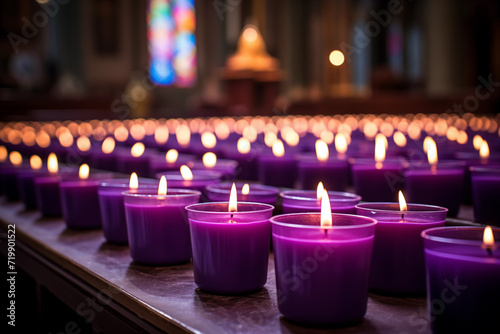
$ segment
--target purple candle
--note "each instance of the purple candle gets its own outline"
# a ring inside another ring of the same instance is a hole
[[[370,277],[370,290],[379,293],[393,295],[418,295],[425,294],[425,271],[423,243],[420,233],[424,230],[430,228],[444,226],[445,222],[447,209],[445,208],[427,205],[409,204],[401,209],[401,205],[397,203],[363,203],[356,206],[357,214],[378,220],[375,229],[375,238]]]
[[[136,142],[132,147],[129,154],[121,154],[118,156],[117,165],[118,163],[117,170],[122,173],[129,174],[135,172],[142,177],[148,177],[150,170],[150,159],[149,155],[145,151],[145,145],[141,142]]]
[[[191,171],[186,165],[182,165],[179,171],[175,171],[159,172],[156,176],[159,180],[164,174],[170,187],[176,188],[193,189],[198,190],[203,193],[205,187],[209,185],[218,183],[223,174],[214,171],[196,170]]]
[[[196,204],[186,207],[189,219],[192,243],[194,279],[199,288],[210,293],[225,294],[239,294],[255,291],[263,287],[267,280],[267,272],[270,244],[270,228],[269,219],[274,208],[272,205],[256,203],[241,202],[237,203],[237,208],[231,207],[227,203],[215,202],[211,203]],[[231,206],[236,202],[236,196],[232,197]]]
[[[218,159],[216,155],[212,152],[208,152],[203,155],[203,161],[194,161],[187,164],[191,169],[196,170],[203,170],[214,171],[218,172],[222,174],[223,179],[229,180],[233,180],[235,176],[238,165],[236,161],[232,160],[222,159]]]
[[[448,215],[452,217],[457,217],[460,207],[464,174],[464,166],[462,162],[457,162],[451,161],[449,162],[441,162],[437,164],[425,164],[417,166],[412,165],[409,169],[404,172],[407,198],[409,202],[427,204],[441,206],[449,209]]]
[[[477,227],[442,227],[427,230],[421,233],[424,240],[427,284],[427,300],[429,317],[433,333],[500,333],[500,323],[497,318],[500,313],[500,243],[494,240],[500,240],[500,229],[496,229]]]
[[[321,212],[321,196],[322,190],[316,190],[318,191],[310,190],[303,190],[285,191],[280,194],[282,198],[282,206],[284,214],[290,213]],[[340,192],[328,191],[330,202],[332,212],[337,213],[356,214],[355,205],[358,204],[361,199],[358,195],[345,192]]]
[[[150,176],[155,177],[157,173],[164,171],[175,171],[179,170],[182,165],[187,165],[189,162],[194,161],[195,157],[194,155],[184,154],[179,154],[177,150],[171,149],[163,156],[157,156],[153,157],[150,163]]]
[[[243,202],[253,202],[274,205],[276,201],[279,192],[279,188],[257,184],[239,183],[235,183],[236,186],[238,199]],[[229,199],[232,183],[221,183],[207,186],[206,189],[208,199],[212,202],[220,202]]]
[[[68,228],[77,229],[85,229],[100,228],[102,225],[98,194],[98,186],[100,180],[113,177],[111,173],[94,174],[89,178],[89,166],[85,164],[80,167],[78,178],[74,175],[64,176],[59,183],[60,194],[61,198],[61,206],[64,219]]]
[[[258,152],[256,149],[252,149],[251,144],[246,138],[241,137],[237,142],[237,146],[235,150],[228,146],[224,151],[224,158],[232,160],[237,161],[238,165],[238,168],[236,172],[236,178],[240,180],[250,180],[254,181],[258,180],[258,167],[257,160]]]
[[[500,203],[500,165],[495,166],[484,167],[480,166],[470,166],[472,186],[472,195],[474,211],[474,218],[476,223],[500,226],[500,215],[498,206]]]
[[[286,155],[283,144],[280,140],[276,140],[272,147],[273,155],[264,153],[258,157],[258,165],[259,181],[264,184],[269,186],[293,188],[295,184],[297,171],[296,170],[296,161],[292,155]]]
[[[153,192],[149,190],[140,189],[135,192],[130,191],[124,192],[126,218],[130,251],[132,259],[139,264],[160,266],[161,265],[172,265],[187,262],[191,259],[191,246],[188,222],[185,209],[186,205],[197,203],[201,194],[199,191],[183,189],[167,189],[166,184],[159,187],[158,192]]]
[[[16,151],[12,151],[9,155],[10,164],[5,165],[4,164],[0,170],[0,179],[4,193],[6,196],[8,201],[18,201],[20,198],[19,192],[19,188],[17,182],[17,174],[21,171],[29,170],[27,165],[23,165],[23,159],[20,153]]]
[[[113,137],[108,137],[102,141],[101,150],[102,151],[92,152],[90,160],[91,160],[91,166],[97,169],[113,171],[117,171],[117,155],[113,153],[115,149],[115,141]]]
[[[17,175],[18,186],[20,198],[24,203],[27,210],[32,210],[37,208],[37,203],[35,193],[35,189],[34,180],[35,176],[47,175],[47,171],[42,169],[42,160],[37,156],[35,155],[30,158],[30,163],[31,169],[27,169],[19,172]]]
[[[103,230],[104,236],[107,242],[121,244],[127,244],[128,242],[126,221],[124,203],[122,192],[135,189],[156,189],[158,185],[157,180],[149,179],[137,179],[137,175],[133,173],[130,179],[114,179],[101,181],[99,185],[98,193],[101,213]]]
[[[42,212],[43,216],[61,216],[62,212],[60,195],[59,184],[60,179],[59,174],[59,169],[57,157],[54,153],[50,153],[47,160],[47,165],[48,175],[36,176],[34,179],[34,186],[35,194],[38,210]],[[73,171],[68,168],[62,173]]]
[[[279,310],[286,318],[297,322],[316,325],[333,325],[353,323],[362,320],[367,308],[369,270],[376,222],[374,219],[352,215],[315,213],[298,213],[275,216],[271,218],[277,289]],[[324,224],[329,215],[332,225]]]
[[[316,140],[316,156],[304,155],[298,157],[298,174],[300,186],[301,189],[314,189],[320,180],[328,190],[341,191],[346,189],[349,178],[349,165],[347,161],[338,159],[329,159],[329,152],[327,144],[321,140]]]

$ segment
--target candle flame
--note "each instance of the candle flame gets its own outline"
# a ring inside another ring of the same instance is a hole
[[[82,179],[88,179],[90,170],[89,171],[89,166],[86,164],[82,164],[79,169],[79,178]]]
[[[42,130],[37,134],[35,138],[36,142],[39,147],[46,148],[49,146],[50,146],[51,141],[50,136],[48,133]]]
[[[30,165],[32,169],[37,170],[41,168],[43,163],[42,162],[41,158],[37,155],[32,155],[30,159]]]
[[[317,159],[322,162],[327,161],[329,157],[329,151],[328,146],[324,140],[318,139],[315,143],[315,147]]]
[[[129,135],[129,131],[123,125],[118,127],[117,127],[114,132],[114,137],[115,137],[117,141],[122,142],[126,141]]]
[[[285,152],[284,146],[282,141],[278,139],[279,140],[276,140],[272,146],[272,150],[274,155],[277,157],[283,157]]]
[[[476,150],[480,150],[481,144],[482,146],[483,138],[479,135],[475,135],[473,138],[473,145]]]
[[[249,140],[243,137],[240,137],[237,143],[237,149],[240,154],[245,154],[250,152],[251,148],[251,144]]]
[[[154,136],[155,140],[156,143],[160,145],[164,144],[168,141],[169,135],[169,131],[167,126],[163,125],[156,128]]]
[[[15,151],[14,151],[9,154],[9,159],[12,165],[17,166],[21,165],[23,159],[21,154],[19,152]]]
[[[339,154],[344,155],[347,150],[348,145],[346,137],[343,133],[338,133],[335,138],[335,148],[338,153]]]
[[[193,174],[191,170],[188,166],[184,165],[183,164],[180,168],[180,172],[183,179],[183,180],[188,181],[194,180],[193,179]]]
[[[60,134],[58,137],[59,141],[62,146],[67,148],[71,146],[72,145],[74,141],[73,137],[69,131],[65,131],[61,133]]]
[[[398,147],[405,147],[407,143],[407,140],[405,136],[402,132],[398,131],[395,131],[393,135],[393,139],[395,143]]]
[[[271,147],[273,147],[274,143],[278,140],[277,137],[276,133],[275,133],[272,131],[267,131],[264,136],[264,141],[266,146]]]
[[[423,150],[425,154],[426,152],[427,154],[429,145],[435,145],[435,141],[429,136],[428,136],[424,138],[423,145]]]
[[[399,191],[398,195],[399,199],[399,203],[400,211],[407,211],[407,204],[404,196],[402,192],[403,191]]]
[[[191,132],[188,125],[184,124],[182,124],[177,127],[175,131],[178,144],[182,146],[183,147],[188,147],[190,143],[191,136]]]
[[[247,183],[245,183],[242,188],[242,194],[244,195],[248,195],[250,190],[249,184]]]
[[[479,152],[481,159],[488,159],[490,154],[489,146],[488,145],[487,141],[483,140],[482,144],[481,144]]]
[[[228,211],[231,212],[236,212],[237,210],[237,195],[235,183],[233,183],[231,189],[230,193]]]
[[[136,173],[135,172],[131,174],[129,184],[129,188],[132,189],[138,189],[139,184],[138,183],[138,177]]]
[[[205,132],[201,135],[201,141],[203,146],[208,149],[211,149],[215,147],[217,142],[216,136],[211,132],[207,132],[209,131]]]
[[[106,137],[102,143],[102,152],[105,154],[109,154],[113,152],[115,148],[115,142],[114,138],[110,137]]]
[[[145,146],[142,142],[138,142],[134,144],[131,149],[131,155],[134,157],[141,157],[145,150]]]
[[[178,151],[174,149],[170,149],[166,154],[166,162],[171,164],[176,162],[178,158]]]
[[[208,152],[204,154],[202,159],[203,163],[206,168],[212,168],[216,165],[217,161],[217,156],[212,152]]]
[[[319,182],[317,188],[317,200],[320,201],[321,201],[323,194],[324,190],[325,190],[322,182]]]
[[[0,146],[0,162],[4,162],[7,158],[8,156],[8,152],[5,146]]]
[[[76,142],[77,146],[80,151],[85,152],[89,151],[91,147],[91,143],[88,137],[84,136],[79,136]]]
[[[496,247],[493,232],[491,227],[490,226],[486,226],[488,227],[485,227],[483,235],[483,248],[488,249],[490,252],[492,249],[496,249]]]
[[[432,140],[428,142],[427,147],[427,155],[429,164],[433,165],[434,166],[436,165],[438,161],[438,157],[437,148],[435,141],[431,139]]]
[[[158,193],[158,195],[167,195],[167,181],[165,175],[162,175],[159,182]]]
[[[48,157],[47,164],[47,166],[49,173],[54,174],[58,172],[58,160],[56,155],[54,154],[56,153],[50,153]]]
[[[386,155],[386,146],[385,144],[387,140],[386,140],[385,135],[383,140],[381,136],[377,136],[376,140],[375,141],[375,154],[376,168],[378,169],[382,168],[382,163],[385,159]]]
[[[328,194],[326,190],[323,190],[323,194],[321,200],[321,226],[324,227],[328,226],[332,226],[332,220],[331,207],[329,198]]]

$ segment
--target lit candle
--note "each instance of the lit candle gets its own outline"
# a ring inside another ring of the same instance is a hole
[[[158,179],[164,175],[171,186],[175,188],[180,188],[193,189],[198,190],[203,193],[206,186],[218,183],[222,176],[220,172],[205,170],[191,170],[187,165],[182,165],[178,171],[173,171],[161,172],[156,175]]]
[[[491,227],[443,227],[425,230],[422,234],[424,241],[428,291],[427,295],[429,319],[433,333],[500,333],[500,323],[497,318],[500,311],[500,252],[499,245],[500,229],[491,229]]]
[[[328,195],[325,190],[321,200],[322,204],[321,213],[301,213],[280,215],[271,217],[278,304],[279,309],[285,318],[301,323],[317,325],[340,325],[360,321],[366,312],[368,296],[368,281],[370,264],[376,221],[370,218],[343,214],[330,214]]]
[[[267,272],[270,243],[270,228],[269,219],[274,208],[272,205],[256,203],[238,202],[235,185],[229,197],[230,202],[218,202],[195,204],[186,207],[189,219],[192,242],[194,279],[199,288],[205,291],[213,293],[233,294],[253,292],[263,287],[267,280]]]
[[[198,202],[201,194],[198,190],[167,188],[167,180],[162,176],[155,190],[142,188],[123,192],[128,236],[131,258],[136,262],[140,264],[160,266],[171,265],[188,262],[191,258],[191,244],[185,206]]]
[[[46,170],[42,169],[43,165],[41,158],[37,155],[30,156],[30,169],[26,169],[18,173],[17,176],[18,185],[20,197],[24,204],[26,209],[32,210],[37,208],[37,202],[36,197],[34,180],[36,176],[41,176],[47,174]]]
[[[356,210],[358,215],[369,217],[377,220],[370,278],[370,290],[379,293],[393,295],[423,295],[425,291],[425,268],[423,252],[423,243],[420,235],[423,230],[430,228],[444,226],[447,212],[446,208],[427,205],[413,204],[407,204],[403,194],[399,191],[399,203],[364,203],[356,205]]]
[[[240,180],[247,180],[256,181],[258,178],[258,167],[257,163],[258,149],[254,148],[251,143],[247,138],[242,137],[237,140],[235,149],[233,145],[227,145],[224,150],[224,157],[227,159],[236,161],[238,164],[238,168],[236,172],[236,178]]]
[[[474,166],[470,167],[472,187],[472,196],[474,212],[474,219],[476,223],[500,226],[500,215],[498,212],[498,207],[500,196],[500,165],[491,165],[487,166]]]
[[[238,198],[244,202],[254,202],[275,205],[277,197],[279,193],[279,188],[257,184],[240,183],[236,183]],[[224,201],[230,194],[232,183],[225,183],[215,184],[207,186],[206,190],[209,201],[216,202]]]
[[[191,168],[195,170],[205,170],[218,172],[222,174],[222,178],[226,180],[233,180],[235,176],[238,166],[238,162],[234,160],[223,159],[219,159],[215,153],[211,152],[208,152],[203,155],[202,161],[196,161],[188,163]]]
[[[47,159],[47,167],[48,175],[36,176],[34,180],[35,193],[38,209],[42,212],[43,216],[61,216],[62,213],[59,184],[59,166],[57,157],[55,153],[50,153]]]
[[[292,155],[286,155],[284,146],[282,140],[276,139],[272,146],[272,155],[268,154],[261,154],[258,158],[258,167],[259,179],[263,184],[271,186],[293,188],[295,184],[297,171],[296,161]]]
[[[113,153],[115,150],[116,143],[113,137],[106,137],[102,142],[101,146],[101,150],[96,150],[92,151],[90,159],[91,166],[97,169],[104,170],[113,171],[117,171],[117,156],[119,155]]]
[[[3,191],[6,196],[8,201],[17,201],[20,199],[19,188],[17,182],[17,175],[21,170],[26,170],[27,166],[23,164],[23,158],[21,154],[16,151],[11,151],[8,156],[10,164],[2,165],[2,168],[0,170],[0,181],[2,185]]]
[[[120,154],[118,157],[118,171],[125,174],[129,174],[135,172],[142,177],[148,177],[150,172],[150,157],[146,151],[145,153],[145,145],[141,142],[136,142],[131,148],[129,154]]]

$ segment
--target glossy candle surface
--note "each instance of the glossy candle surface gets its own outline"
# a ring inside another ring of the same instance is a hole
[[[267,280],[267,272],[270,244],[270,233],[271,229],[269,221],[274,207],[266,204],[243,202],[238,202],[237,212],[228,212],[228,202],[223,203],[209,203],[193,205],[186,207],[189,217],[193,254],[193,266],[195,283],[204,291],[220,294],[239,294],[255,291],[263,287]]]
[[[94,174],[88,179],[80,179],[76,176],[64,177],[59,183],[61,202],[62,214],[68,228],[77,229],[85,229],[100,228],[102,224],[98,192],[99,181],[103,179],[111,178],[113,174]]]
[[[320,227],[320,213],[300,213],[275,216],[271,218],[277,289],[279,310],[286,318],[297,322],[316,325],[335,325],[352,323],[362,320],[367,308],[369,272],[376,220],[370,218],[340,214],[332,214],[333,227]]]
[[[427,295],[428,311],[431,327],[434,333],[500,333],[500,323],[497,318],[500,313],[500,241],[500,229],[493,229],[496,249],[491,249],[491,256],[483,246],[483,227],[445,227],[426,230],[421,234],[424,239],[427,283]]]
[[[464,165],[459,162],[447,162],[445,163],[439,163],[435,167],[427,164],[420,166],[414,166],[404,172],[406,188],[406,196],[408,202],[441,206],[449,209],[448,215],[455,218],[459,212],[463,189],[464,171]]]
[[[293,188],[295,184],[297,172],[296,162],[293,156],[289,155],[285,155],[281,157],[276,157],[271,154],[263,154],[258,157],[258,169],[259,181],[266,185],[278,187],[282,187]]]
[[[129,185],[130,179],[112,179],[101,181],[99,184],[98,192],[101,214],[103,231],[106,241],[112,243],[127,244],[128,242],[127,229],[123,193],[125,191],[130,190]],[[139,179],[139,189],[158,189],[158,181],[151,179]]]
[[[268,186],[257,184],[249,184],[249,188],[250,190],[248,194],[242,194],[242,188],[245,183],[235,183],[237,191],[237,197],[240,201],[245,202],[253,202],[274,205],[276,201],[279,192],[279,188]],[[228,199],[230,194],[232,183],[223,183],[207,186],[206,190],[208,199],[213,202],[218,202],[223,201]]]
[[[167,195],[158,195],[150,190],[140,189],[136,192],[124,192],[126,219],[131,259],[140,264],[160,266],[177,264],[187,262],[191,259],[191,245],[189,229],[185,206],[199,202],[200,192],[195,190],[179,189],[168,189]]]
[[[364,201],[374,202],[375,201],[393,201],[397,200],[397,192],[404,186],[403,169],[403,164],[395,160],[385,161],[378,165],[372,160],[358,159],[353,161],[351,167],[353,182],[356,194],[360,195]]]
[[[319,212],[321,211],[320,202],[317,198],[317,190],[294,190],[292,191],[285,191],[280,194],[282,198],[282,206],[284,214],[290,213]],[[345,192],[328,191],[332,213],[336,213],[355,214],[356,212],[355,205],[358,204],[361,199],[358,195]]]
[[[341,191],[345,190],[348,184],[349,176],[349,166],[348,161],[336,159],[330,159],[326,161],[320,161],[314,156],[302,156],[298,158],[298,176],[301,189],[315,189],[319,182],[322,181],[326,189],[334,191]]]
[[[472,197],[474,209],[474,218],[476,223],[500,226],[500,213],[499,209],[500,199],[500,166],[492,167],[478,167],[474,166],[470,168],[471,170],[472,192]]]
[[[430,228],[444,226],[447,212],[447,208],[426,205],[408,204],[408,211],[400,211],[399,203],[365,203],[356,205],[357,215],[369,217],[377,220],[373,254],[370,275],[370,289],[375,292],[392,295],[423,295],[425,291],[425,268],[423,246],[423,242],[420,235],[423,230]]]

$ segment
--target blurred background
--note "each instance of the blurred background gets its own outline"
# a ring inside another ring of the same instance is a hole
[[[101,118],[120,119],[142,117],[203,117],[229,115],[352,114],[463,113],[491,114],[500,112],[500,2],[496,0],[251,0],[90,0],[21,0],[1,2],[0,83],[0,120],[41,120]]]

